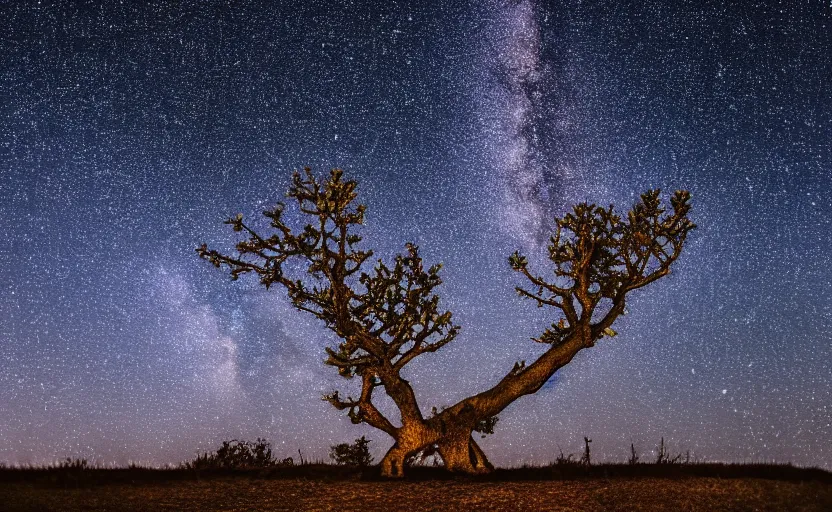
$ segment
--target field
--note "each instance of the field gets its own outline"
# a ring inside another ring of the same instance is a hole
[[[244,471],[197,473],[178,470],[110,469],[61,470],[56,469],[0,470],[0,511],[78,510],[93,511],[116,510],[340,510],[581,510],[594,511],[617,510],[771,510],[832,511],[832,474],[820,470],[794,468],[790,466],[732,466],[692,464],[667,468],[602,465],[589,469],[529,468],[500,471],[486,478],[453,478],[439,471],[417,470],[405,481],[382,481],[371,470],[366,472],[331,467],[289,468],[273,471]]]

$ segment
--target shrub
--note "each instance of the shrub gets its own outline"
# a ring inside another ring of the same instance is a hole
[[[221,446],[216,452],[199,455],[193,460],[184,464],[187,469],[212,469],[223,468],[227,469],[248,468],[259,468],[275,466],[277,462],[272,455],[271,444],[266,440],[259,438],[254,442],[250,442],[239,440],[224,441]]]
[[[58,467],[59,469],[82,470],[88,469],[90,467],[86,459],[71,458],[67,458],[63,461],[59,462]]]
[[[658,464],[678,464],[682,457],[681,453],[674,457],[670,456],[667,446],[665,444],[662,436],[660,444],[657,448],[657,457],[655,463]]]
[[[574,459],[574,454],[569,454],[567,457],[559,446],[559,452],[560,452],[555,461],[555,464],[559,466],[576,465],[580,463]]]
[[[355,441],[353,444],[343,443],[331,446],[330,457],[337,464],[364,467],[369,466],[372,462],[372,457],[369,452],[368,448],[369,440],[363,436]]]

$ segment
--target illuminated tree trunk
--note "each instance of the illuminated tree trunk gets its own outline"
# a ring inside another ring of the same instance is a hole
[[[484,452],[474,440],[470,433],[467,435],[462,435],[441,440],[438,442],[439,452],[444,462],[446,469],[453,472],[472,474],[481,474],[491,472],[494,468],[488,460]]]
[[[491,389],[465,399],[428,420],[408,416],[408,423],[413,423],[413,427],[401,429],[392,435],[397,441],[382,460],[382,476],[395,478],[403,476],[403,468],[407,458],[432,445],[436,445],[446,467],[449,471],[470,474],[481,474],[491,472],[493,468],[483,450],[472,437],[474,426],[481,420],[497,414],[522,396],[535,393],[560,368],[568,364],[579,351],[592,345],[592,335],[587,326],[582,333],[576,333],[569,337],[560,345],[549,349],[530,365],[511,372]]]
[[[390,478],[400,478],[404,476],[404,468],[409,458],[423,450],[436,446],[447,470],[458,473],[473,474],[481,474],[490,472],[494,469],[481,447],[476,443],[472,436],[473,429],[455,429],[443,435],[439,432],[427,430],[420,433],[404,433],[387,452],[381,462],[381,475]]]
[[[408,455],[406,449],[399,445],[398,440],[387,452],[381,462],[381,475],[390,478],[400,478],[404,476],[404,466]]]

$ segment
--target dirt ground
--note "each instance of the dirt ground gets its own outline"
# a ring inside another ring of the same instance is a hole
[[[407,482],[323,481],[298,479],[280,480],[233,478],[211,480],[132,484],[114,484],[75,489],[56,489],[28,483],[0,483],[0,511],[95,511],[220,510],[224,511],[271,510],[374,510],[397,511],[438,510],[486,510],[597,511],[620,510],[714,511],[719,510],[746,511],[832,511],[832,485],[820,482],[792,482],[758,479],[687,478],[681,479],[633,478],[530,482],[482,482],[448,481]]]

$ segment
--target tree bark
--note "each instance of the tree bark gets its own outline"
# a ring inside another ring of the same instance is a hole
[[[388,451],[383,458],[381,462],[381,476],[388,478],[402,478],[404,475],[404,466],[406,458],[406,450],[402,449],[397,441]]]
[[[393,445],[384,456],[381,462],[381,476],[389,478],[402,478],[404,475],[404,470],[406,459],[432,444],[436,443],[438,436],[436,431],[427,427],[423,421],[418,423],[412,423],[403,427],[396,431],[395,440]]]
[[[541,388],[556,371],[570,362],[575,355],[581,350],[591,346],[591,337],[589,332],[573,334],[561,344],[553,347],[546,351],[535,362],[518,372],[510,373],[490,389],[464,399],[441,413],[449,422],[453,419],[464,415],[470,420],[476,421],[499,414],[506,407],[522,396],[534,393]]]
[[[469,433],[468,436],[443,439],[438,442],[438,449],[447,470],[454,472],[470,474],[484,474],[493,471],[494,467],[488,460],[485,454]]]
[[[412,456],[425,449],[436,446],[446,469],[452,472],[471,474],[482,474],[490,472],[494,469],[481,447],[473,440],[471,428],[447,430],[443,433],[438,430],[427,427],[404,432],[400,431],[398,439],[381,460],[381,476],[389,478],[400,478],[404,476],[406,461]]]

